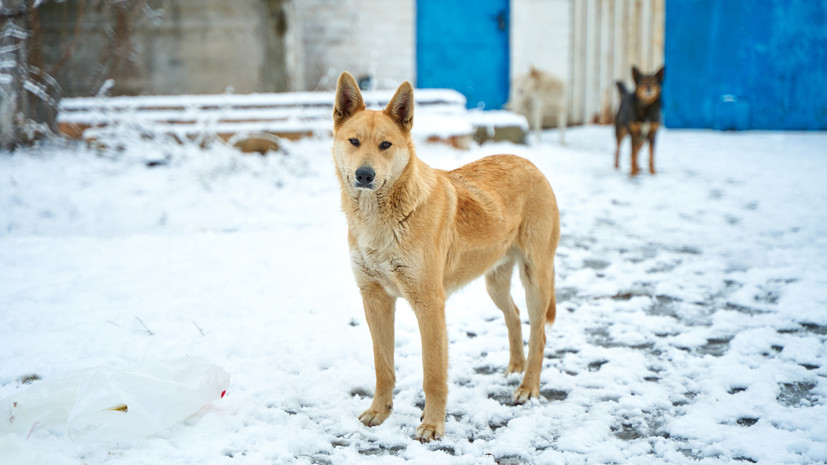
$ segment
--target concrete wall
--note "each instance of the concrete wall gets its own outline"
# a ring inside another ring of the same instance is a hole
[[[63,89],[64,97],[94,95],[107,77],[116,79],[111,95],[173,94],[188,93],[221,93],[230,88],[239,93],[268,91],[291,90],[295,77],[291,75],[286,49],[290,41],[291,3],[287,0],[149,0],[145,9],[129,9],[135,2],[123,2],[128,8],[119,14],[113,3],[105,2],[101,9],[96,6],[97,2],[87,2],[79,24],[79,35],[75,36],[79,2],[47,2],[39,9],[46,62],[54,66],[74,41],[71,56],[55,74]],[[127,37],[126,41],[119,42],[112,37]]]
[[[71,43],[76,41],[71,57],[56,74],[66,97],[94,95],[106,78],[113,77],[116,82],[111,95],[132,95],[196,93],[221,93],[230,88],[237,93],[334,89],[339,72],[346,70],[358,77],[372,76],[374,89],[396,88],[404,79],[416,83],[416,0],[163,0],[147,0],[148,8],[129,15],[128,46],[114,53],[119,59],[100,65],[111,52],[106,50],[117,27],[117,19],[111,2],[99,10],[96,2],[87,1],[76,40],[74,35],[79,2],[46,2],[40,9],[46,63],[56,63]],[[568,81],[571,73],[571,22],[572,0],[511,0],[511,77],[526,73],[532,65],[551,72]]]

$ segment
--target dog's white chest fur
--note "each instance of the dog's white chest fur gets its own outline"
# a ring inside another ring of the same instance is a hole
[[[644,122],[643,124],[642,122],[640,126],[641,130],[641,136],[644,137],[648,137],[649,134],[652,128],[652,123],[648,122]]]
[[[388,294],[395,297],[404,297],[398,281],[398,275],[404,267],[404,265],[399,257],[394,255],[393,250],[358,247],[351,249],[351,261],[354,273],[370,280],[380,283]]]

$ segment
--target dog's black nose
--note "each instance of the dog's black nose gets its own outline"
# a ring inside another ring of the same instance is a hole
[[[371,167],[367,166],[362,166],[357,169],[355,173],[355,177],[357,182],[357,186],[367,186],[371,184],[375,178],[375,171]]]

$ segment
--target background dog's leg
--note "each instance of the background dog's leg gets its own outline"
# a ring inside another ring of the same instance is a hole
[[[541,137],[543,121],[543,106],[540,104],[539,99],[535,99],[532,103],[532,124],[537,142],[541,141]]]
[[[487,290],[495,305],[503,312],[508,330],[510,353],[510,358],[506,374],[523,372],[525,367],[525,359],[519,311],[514,303],[510,293],[511,283],[513,272],[514,260],[509,260],[508,262],[489,272],[485,277]]]
[[[514,392],[514,400],[518,403],[523,403],[534,397],[539,397],[539,386],[546,340],[545,327],[550,304],[554,295],[553,284],[553,264],[549,261],[540,261],[533,263],[529,260],[524,260],[521,269],[521,278],[526,291],[526,296],[530,325],[530,331],[527,364],[526,371],[521,384]],[[553,256],[553,250],[549,253],[538,253],[544,250],[536,247],[529,247],[540,257]]]
[[[373,343],[374,360],[376,379],[376,386],[373,401],[369,409],[362,413],[358,418],[362,423],[368,426],[378,425],[385,421],[392,411],[393,399],[393,390],[395,383],[394,354],[394,315],[396,299],[390,296],[378,285],[372,285],[361,290],[365,312]]]
[[[631,176],[636,176],[640,170],[638,164],[638,154],[643,144],[644,140],[642,137],[636,137],[633,133],[632,138],[631,163]]]
[[[422,418],[422,424],[416,429],[415,438],[423,442],[427,442],[444,437],[444,428],[447,398],[447,376],[448,368],[447,335],[444,308],[445,299],[444,294],[439,297],[415,297],[410,299],[418,321],[420,331],[423,363],[423,388],[425,395],[425,406]]]
[[[649,170],[651,174],[655,174],[654,161],[654,148],[655,136],[658,125],[655,123],[653,123],[648,135],[649,149]]]
[[[558,127],[560,134],[560,145],[566,145],[565,138],[565,133],[567,125],[567,113],[566,109],[565,104],[562,104],[558,114]]]
[[[620,126],[616,126],[616,142],[615,163],[614,165],[615,169],[619,169],[619,161],[621,144],[627,133],[626,129]]]

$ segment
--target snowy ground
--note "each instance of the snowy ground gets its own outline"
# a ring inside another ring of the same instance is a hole
[[[656,176],[628,177],[628,155],[623,156],[621,173],[612,169],[613,137],[609,126],[569,129],[569,146],[559,147],[554,130],[532,145],[485,145],[466,152],[419,143],[419,156],[436,167],[451,168],[490,153],[509,152],[529,157],[546,173],[557,193],[564,235],[557,256],[559,317],[549,334],[539,400],[518,407],[509,402],[520,377],[503,375],[508,356],[505,322],[478,281],[450,298],[447,306],[451,364],[446,439],[427,445],[411,440],[423,406],[419,338],[413,314],[403,303],[397,309],[395,412],[383,426],[366,428],[355,418],[369,404],[374,384],[370,338],[348,263],[345,228],[326,138],[292,143],[283,155],[243,156],[222,146],[204,150],[171,144],[131,142],[104,157],[79,148],[43,148],[0,158],[0,398],[79,370],[195,355],[222,367],[232,376],[228,395],[203,413],[150,438],[115,441],[73,441],[59,428],[36,428],[30,436],[0,432],[0,463],[50,464],[497,463],[827,463],[827,133],[728,133],[671,130],[659,133]],[[20,380],[33,373],[43,379],[26,385]],[[520,305],[523,294],[515,278],[514,298]]]

